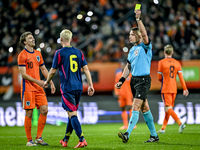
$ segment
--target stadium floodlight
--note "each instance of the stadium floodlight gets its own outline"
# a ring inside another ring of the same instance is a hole
[[[44,43],[40,43],[40,48],[44,48],[45,44]]]
[[[12,53],[13,51],[13,47],[9,47],[8,51],[10,52],[8,53]]]
[[[57,43],[60,43],[60,38],[58,38],[57,41]]]
[[[51,47],[47,47],[46,50],[48,53],[51,52]]]
[[[86,22],[90,22],[91,20],[91,18],[90,17],[86,17],[85,20]]]
[[[77,20],[78,18],[79,20],[83,18],[83,15],[82,14],[78,14],[77,16]]]
[[[128,52],[128,48],[127,47],[123,47],[123,51],[126,52]]]
[[[37,30],[36,28],[35,33],[37,36],[40,32],[40,30],[38,29]]]
[[[99,27],[95,24],[93,24],[92,27],[93,30],[95,30]]]
[[[42,49],[38,48],[36,50],[41,52],[41,50]]]
[[[93,14],[93,12],[92,11],[88,11],[87,15],[91,17]]]
[[[157,4],[160,2],[157,0],[153,0],[154,3]]]

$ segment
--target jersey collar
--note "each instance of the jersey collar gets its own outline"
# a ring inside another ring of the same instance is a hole
[[[28,51],[25,47],[25,50],[29,53],[34,53],[34,49],[33,52]]]

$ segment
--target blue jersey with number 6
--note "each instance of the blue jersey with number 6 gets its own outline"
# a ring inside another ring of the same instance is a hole
[[[59,68],[60,80],[60,86],[61,94],[66,93],[70,91],[81,90],[83,90],[82,84],[81,69],[83,66],[87,65],[87,63],[83,54],[81,51],[73,47],[64,47],[61,49],[57,50],[55,54],[53,59],[52,68],[56,68],[55,69]]]

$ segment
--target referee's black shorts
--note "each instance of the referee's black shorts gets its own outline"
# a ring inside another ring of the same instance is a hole
[[[132,95],[133,93],[134,98],[137,98],[143,100],[144,102],[146,98],[147,100],[147,95],[151,86],[151,77],[148,75],[144,76],[132,76],[130,86],[131,84]]]

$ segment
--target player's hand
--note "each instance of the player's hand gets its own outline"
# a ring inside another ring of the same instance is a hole
[[[183,90],[183,94],[186,98],[189,94],[189,91],[187,90]]]
[[[142,10],[138,9],[134,11],[135,13],[135,17],[136,19],[140,19],[141,15],[141,11]]]
[[[114,86],[118,89],[120,89],[122,85],[122,82],[119,82]]]
[[[89,86],[88,89],[88,95],[91,96],[93,95],[95,91],[94,88]]]
[[[44,81],[42,80],[38,80],[37,83],[40,87],[43,87]]]
[[[44,88],[47,88],[48,86],[48,84],[46,80],[43,85]]]
[[[52,81],[51,86],[51,93],[54,94],[56,90],[54,83]]]
[[[53,82],[49,84],[51,84],[51,94],[54,94],[56,92],[56,88]]]

